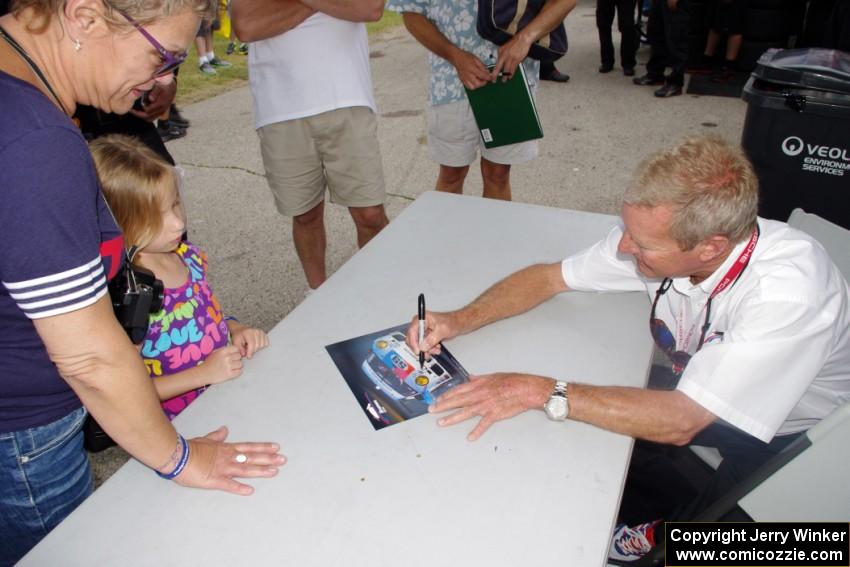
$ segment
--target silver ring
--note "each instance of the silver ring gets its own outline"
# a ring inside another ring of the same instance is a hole
[[[240,453],[235,456],[234,460],[238,463],[242,464],[247,462],[248,458],[245,454]]]

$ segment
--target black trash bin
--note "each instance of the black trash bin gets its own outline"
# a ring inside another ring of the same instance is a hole
[[[770,49],[760,57],[757,67],[745,86],[743,97],[748,103],[742,138],[742,146],[752,161],[760,183],[759,215],[785,221],[795,207],[800,207],[850,229],[850,53],[834,50],[811,48],[782,50]]]

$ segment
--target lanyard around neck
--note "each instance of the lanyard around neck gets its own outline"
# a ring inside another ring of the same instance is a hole
[[[70,116],[70,114],[40,68],[36,64],[29,56],[19,43],[12,37],[0,26],[0,38],[3,38],[18,54],[22,58],[55,100],[61,109],[65,114]]]
[[[712,300],[720,293],[726,289],[734,286],[749,263],[754,249],[758,241],[760,232],[757,224],[747,244],[733,264],[715,287],[711,293],[705,307],[706,313],[699,340],[696,351],[700,350],[705,340],[706,335],[711,323],[710,317]],[[666,292],[672,284],[672,278],[665,278],[660,287],[657,293],[656,302],[658,297]],[[692,331],[688,335],[687,340],[689,344]],[[680,323],[677,317],[677,330]]]

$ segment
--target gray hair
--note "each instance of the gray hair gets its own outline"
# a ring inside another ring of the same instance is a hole
[[[624,195],[624,204],[644,207],[669,206],[672,210],[670,236],[677,241],[682,250],[689,250],[710,236],[719,235],[727,237],[734,244],[747,238],[755,227],[758,202],[758,181],[751,164],[740,147],[715,136],[688,137],[677,145],[650,156],[641,163]]]

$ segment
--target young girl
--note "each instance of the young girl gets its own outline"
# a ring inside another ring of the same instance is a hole
[[[256,351],[269,345],[264,331],[244,326],[231,317],[225,317],[206,280],[207,258],[196,246],[181,240],[185,227],[185,215],[178,191],[179,177],[177,171],[140,142],[127,136],[113,135],[97,139],[90,144],[103,192],[124,235],[127,248],[138,247],[133,263],[148,269],[165,285],[163,310],[149,316],[149,328],[141,345],[141,353],[169,419],[173,419],[209,385],[233,379],[241,374],[243,357],[251,358]]]

